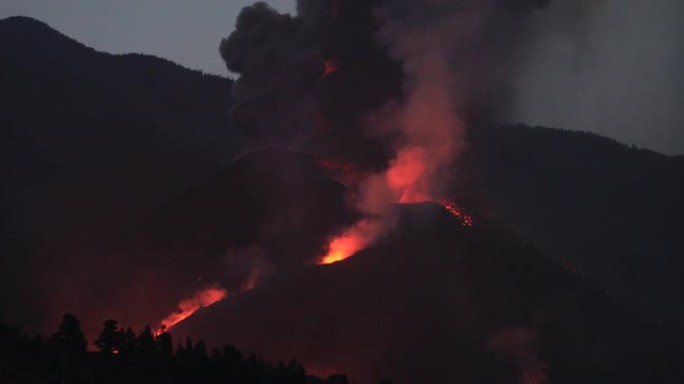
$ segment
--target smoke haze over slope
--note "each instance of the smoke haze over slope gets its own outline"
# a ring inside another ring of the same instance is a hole
[[[529,30],[531,39],[519,68],[519,75],[515,78],[511,120],[554,127],[594,132],[668,154],[684,154],[684,110],[681,106],[684,101],[684,48],[680,38],[684,30],[684,3],[677,0],[656,0],[650,1],[628,0],[587,0],[575,1],[561,0],[553,2],[547,10],[536,15]]]

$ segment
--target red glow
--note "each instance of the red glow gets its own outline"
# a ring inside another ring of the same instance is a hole
[[[397,197],[397,202],[402,204],[426,202],[431,200],[426,190],[423,179],[427,169],[425,148],[415,147],[403,150],[398,153],[397,157],[391,164],[385,175],[388,187],[394,192]]]
[[[334,73],[338,71],[338,64],[336,60],[332,59],[326,59],[323,63],[323,77],[327,77]]]
[[[167,331],[175,325],[188,317],[201,308],[206,307],[214,303],[227,297],[228,293],[225,289],[217,288],[209,288],[197,292],[192,298],[181,301],[178,305],[178,310],[172,313],[162,320],[159,329],[155,331],[155,335],[158,335]]]

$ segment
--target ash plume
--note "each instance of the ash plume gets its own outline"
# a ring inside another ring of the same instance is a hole
[[[393,203],[416,203],[438,200],[441,180],[439,176],[465,148],[466,124],[473,124],[481,120],[479,113],[483,111],[491,112],[497,95],[503,87],[499,85],[508,72],[498,67],[508,60],[509,46],[516,43],[515,32],[530,10],[544,3],[536,1],[502,3],[495,1],[385,1],[374,12],[378,25],[377,37],[381,45],[401,67],[404,75],[402,94],[387,103],[383,109],[371,115],[368,129],[391,148],[386,170],[370,177],[361,185],[356,208],[366,216],[331,241],[328,253],[322,259],[323,264],[341,260],[373,243],[381,235],[391,229],[391,221],[387,209]]]
[[[535,10],[548,4],[546,0],[477,1],[473,0],[389,0],[379,1],[299,0],[297,16],[281,15],[262,1],[244,8],[237,19],[235,31],[221,42],[220,53],[230,71],[240,74],[233,89],[237,103],[231,117],[255,145],[267,143],[291,146],[312,152],[341,154],[348,158],[374,158],[378,171],[357,185],[352,196],[353,206],[362,216],[360,220],[329,240],[327,252],[319,262],[326,263],[339,261],[372,244],[393,226],[388,208],[393,204],[438,201],[444,185],[442,174],[466,148],[466,129],[492,121],[507,105],[508,79],[515,66],[517,53],[527,38],[525,24]]]
[[[393,229],[394,223],[390,207],[394,204],[439,201],[442,180],[440,175],[466,148],[466,129],[491,120],[506,104],[507,81],[515,62],[516,51],[525,41],[523,25],[533,11],[547,3],[539,0],[514,1],[438,0],[332,1],[300,0],[296,17],[280,15],[262,2],[245,8],[238,18],[235,32],[221,43],[221,53],[229,70],[241,74],[234,87],[237,104],[232,117],[254,141],[303,146],[320,152],[318,135],[337,138],[336,149],[351,158],[355,155],[344,138],[361,134],[366,139],[380,144],[384,166],[353,189],[352,199],[361,219],[329,239],[328,249],[318,263],[330,264],[347,258],[369,246]],[[500,342],[506,350],[525,350],[515,343]],[[537,374],[524,367],[521,371],[526,380]],[[510,359],[520,360],[524,353],[510,353]],[[535,376],[535,382],[543,382],[543,376]]]
[[[509,99],[509,75],[528,37],[523,26],[534,10],[547,4],[548,0],[511,0],[507,1],[437,0],[425,1],[401,0],[298,0],[296,16],[282,15],[262,1],[244,8],[237,19],[234,32],[221,42],[219,51],[229,70],[240,75],[232,89],[236,104],[232,112],[233,121],[254,145],[278,144],[321,153],[331,152],[356,157],[369,157],[382,163],[393,157],[393,148],[388,148],[387,138],[368,135],[365,122],[369,116],[398,99],[411,97],[406,87],[416,87],[416,81],[406,76],[416,76],[416,71],[439,70],[448,74],[450,95],[440,95],[459,105],[459,117],[472,121],[490,120],[507,110]],[[434,65],[437,57],[443,68],[416,68],[416,65]],[[432,75],[437,83],[446,76],[436,73]],[[428,54],[432,63],[416,59]],[[416,48],[428,49],[432,52],[416,52]],[[410,45],[429,43],[423,47]]]

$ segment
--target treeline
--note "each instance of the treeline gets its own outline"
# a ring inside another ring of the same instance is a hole
[[[306,383],[313,379],[307,377],[301,364],[295,362],[272,364],[253,355],[245,356],[232,345],[208,351],[203,341],[193,342],[189,339],[175,347],[170,334],[163,332],[156,336],[148,326],[136,335],[130,328],[123,329],[113,320],[106,321],[102,331],[95,341],[96,351],[90,351],[78,319],[73,315],[65,314],[56,333],[50,337],[31,336],[11,327],[0,325],[0,383],[160,383],[269,383],[277,384]]]

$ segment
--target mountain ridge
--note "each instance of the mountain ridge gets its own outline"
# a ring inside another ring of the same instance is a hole
[[[547,378],[551,382],[640,382],[649,377],[658,382],[674,382],[682,373],[676,362],[680,348],[669,340],[665,331],[612,302],[608,296],[495,224],[482,223],[466,228],[437,204],[398,205],[399,224],[395,233],[344,261],[326,266],[315,266],[284,276],[278,276],[251,291],[231,297],[202,310],[170,330],[174,337],[205,338],[208,343],[229,341],[243,349],[272,358],[297,358],[321,377],[341,370],[360,382],[376,382],[383,377],[390,377],[398,383],[443,382],[457,376],[461,382],[516,382],[516,377]]]
[[[205,76],[223,79],[229,79],[229,77],[205,72],[201,70],[186,67],[173,61],[159,56],[143,53],[137,53],[133,52],[125,53],[111,53],[106,51],[102,51],[86,45],[54,28],[45,22],[28,16],[16,15],[0,19],[0,34],[5,34],[10,33],[20,35],[24,39],[34,40],[41,37],[50,39],[60,44],[62,48],[69,47],[74,50],[79,50],[93,54],[98,54],[118,58],[131,59],[142,59],[159,64],[177,67]]]
[[[0,170],[5,182],[0,203],[0,226],[4,240],[0,252],[10,255],[0,262],[3,277],[1,287],[9,293],[28,280],[34,293],[21,303],[5,294],[0,302],[0,310],[19,324],[29,324],[34,328],[46,327],[58,318],[52,311],[65,311],[63,299],[70,303],[71,286],[85,290],[72,275],[80,268],[97,268],[97,249],[126,227],[227,166],[238,153],[241,138],[229,122],[232,80],[187,69],[170,61],[138,54],[114,55],[92,49],[32,18],[12,17],[0,21],[0,56],[4,58],[0,71]],[[58,300],[55,295],[66,296]]]

